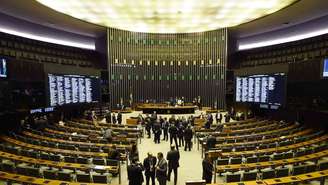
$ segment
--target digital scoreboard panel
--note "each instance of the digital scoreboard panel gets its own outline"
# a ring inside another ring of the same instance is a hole
[[[94,103],[100,101],[100,82],[99,77],[93,76],[71,75],[66,75],[48,74],[49,104],[51,106],[58,106],[66,104],[89,103]]]
[[[265,104],[280,106],[284,105],[286,90],[286,77],[285,73],[277,73],[275,74],[254,75],[248,76],[237,76],[235,80],[235,101],[238,102]]]

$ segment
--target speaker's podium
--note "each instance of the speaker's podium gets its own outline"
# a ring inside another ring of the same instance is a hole
[[[206,185],[206,181],[204,180],[195,180],[191,181],[186,181],[186,185]]]

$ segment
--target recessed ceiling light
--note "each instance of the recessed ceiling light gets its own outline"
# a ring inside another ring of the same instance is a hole
[[[207,31],[224,27],[229,27],[236,26],[275,12],[297,1],[297,0],[208,0],[119,0],[55,0],[35,0],[57,11],[92,23],[114,28],[132,31],[140,31],[140,27],[136,27],[135,24],[139,23],[147,25],[145,31],[155,33],[179,33],[200,32]]]

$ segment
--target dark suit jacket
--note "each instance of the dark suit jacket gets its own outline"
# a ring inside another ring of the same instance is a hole
[[[210,179],[212,177],[213,165],[213,164],[209,162],[210,161],[204,159],[202,162],[203,172],[203,179]]]
[[[156,164],[157,160],[156,157],[148,157],[144,159],[143,165],[145,170],[145,174],[146,176],[148,175],[155,174]],[[150,165],[150,161],[152,161],[152,165],[151,167]],[[152,171],[150,170],[151,168],[152,167]]]
[[[172,150],[167,153],[167,157],[169,168],[175,169],[179,167],[179,157],[180,159],[179,151],[175,150]]]
[[[184,137],[186,141],[187,139],[188,141],[192,139],[193,135],[192,130],[189,128],[187,128],[184,133]]]
[[[129,185],[141,185],[144,180],[143,181],[142,167],[140,165],[132,164],[127,167],[127,171],[129,183]]]
[[[165,159],[163,158],[162,160],[158,161],[157,166],[160,169],[156,169],[156,177],[157,179],[166,180],[167,176],[167,163]]]

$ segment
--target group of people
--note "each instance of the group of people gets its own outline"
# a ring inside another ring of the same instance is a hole
[[[192,145],[193,132],[191,127],[193,123],[193,118],[192,116],[187,119],[184,117],[175,118],[173,114],[169,119],[165,118],[160,117],[162,116],[157,117],[157,115],[155,111],[151,116],[147,115],[144,119],[141,115],[139,118],[144,125],[147,132],[148,138],[151,138],[151,134],[153,131],[154,138],[154,142],[156,143],[160,143],[161,139],[161,135],[163,135],[162,141],[168,141],[169,137],[170,139],[170,144],[175,144],[177,150],[179,149],[177,148],[184,146],[184,150],[187,151],[187,150],[191,151]]]
[[[177,183],[177,179],[179,163],[180,155],[178,150],[176,150],[174,145],[171,145],[171,150],[167,153],[166,160],[162,152],[157,153],[157,159],[153,154],[148,152],[147,156],[142,163],[138,162],[138,159],[134,158],[132,159],[130,164],[127,169],[128,175],[129,185],[141,185],[144,181],[143,174],[143,170],[146,180],[146,185],[150,185],[149,184],[151,180],[152,185],[155,185],[155,177],[160,185],[166,185],[166,182],[171,180],[170,179],[172,171],[174,172],[174,185],[178,184]]]
[[[114,112],[113,114],[112,112],[112,114],[109,112],[107,112],[105,116],[106,123],[115,124],[122,124],[122,113],[120,112],[117,113],[117,117]]]

